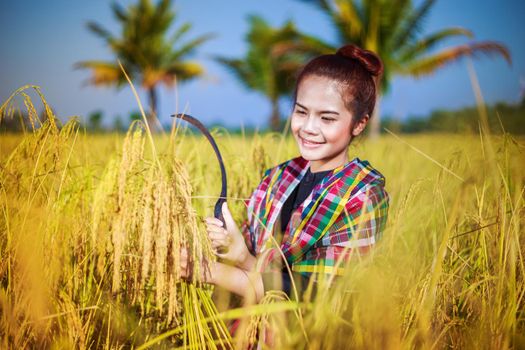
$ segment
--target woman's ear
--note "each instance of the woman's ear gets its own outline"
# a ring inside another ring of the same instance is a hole
[[[356,123],[353,128],[352,131],[352,136],[357,136],[361,134],[365,128],[370,118],[368,114],[367,114],[357,122]]]

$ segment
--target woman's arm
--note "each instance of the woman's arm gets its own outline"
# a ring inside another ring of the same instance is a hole
[[[219,262],[211,262],[208,269],[200,273],[203,274],[197,278],[202,282],[212,284],[245,298],[246,303],[258,302],[264,295],[263,281],[260,273],[246,271],[240,268]],[[180,258],[181,276],[184,279],[191,279],[191,269],[189,269],[189,257],[186,249],[182,249]]]
[[[261,274],[257,272],[251,272],[219,262],[213,262],[210,267],[210,274],[208,277],[206,282],[213,284],[245,298],[246,303],[259,302],[264,295],[264,289]]]

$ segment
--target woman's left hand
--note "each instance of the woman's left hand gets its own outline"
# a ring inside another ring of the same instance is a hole
[[[221,220],[211,217],[205,219],[209,236],[211,240],[212,246],[216,251],[216,255],[221,258],[229,261],[237,266],[247,270],[251,269],[252,262],[255,258],[251,255],[247,247],[243,236],[232,217],[226,202],[222,207],[222,212],[226,225],[226,229]]]
[[[190,266],[188,251],[186,248],[181,248],[180,255],[180,270],[181,278],[186,279],[190,279],[192,276],[192,269]]]

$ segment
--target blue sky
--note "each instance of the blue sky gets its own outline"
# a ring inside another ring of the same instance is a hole
[[[25,0],[3,0],[0,4],[0,82],[0,98],[3,102],[16,88],[26,84],[40,85],[46,98],[61,118],[77,115],[83,118],[95,110],[103,110],[109,125],[115,116],[127,117],[130,112],[138,109],[129,88],[118,91],[111,88],[97,88],[83,84],[90,73],[72,68],[76,61],[94,59],[113,59],[111,53],[101,40],[86,30],[86,22],[93,19],[117,34],[118,28],[107,1]],[[180,0],[173,3],[178,13],[177,26],[186,21],[193,22],[193,28],[188,37],[211,32],[216,33],[216,38],[203,45],[194,56],[206,66],[207,75],[202,79],[179,86],[178,90],[161,89],[159,117],[165,121],[171,113],[185,108],[206,123],[221,123],[233,127],[243,125],[266,125],[270,111],[269,105],[261,95],[245,90],[226,70],[210,58],[215,55],[239,57],[247,50],[244,37],[248,29],[247,14],[258,14],[274,25],[279,25],[292,18],[300,29],[332,42],[335,36],[328,21],[315,7],[296,0]],[[511,67],[501,58],[481,56],[474,64],[486,102],[506,101],[513,103],[519,101],[525,85],[525,1],[521,0],[442,0],[437,2],[422,31],[428,33],[450,26],[462,26],[473,31],[477,40],[493,40],[505,44],[511,51],[513,62]],[[473,105],[475,101],[466,67],[467,63],[463,60],[439,71],[435,75],[417,80],[406,78],[396,78],[388,95],[384,97],[380,107],[382,112],[400,119],[413,115],[423,115],[436,108],[454,108]],[[286,114],[291,108],[285,100],[281,111]],[[445,46],[467,42],[467,40],[448,41]],[[118,1],[125,6],[135,1]],[[146,103],[146,95],[141,91],[142,100]]]

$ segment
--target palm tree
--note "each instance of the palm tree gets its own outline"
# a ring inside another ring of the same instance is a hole
[[[305,35],[302,44],[295,47],[289,46],[288,49],[307,51],[316,54],[334,52],[337,47],[347,43],[352,43],[375,52],[382,58],[385,68],[381,89],[382,93],[387,93],[393,77],[397,75],[414,77],[418,78],[433,73],[440,68],[465,56],[476,56],[480,54],[499,54],[510,63],[511,59],[509,52],[503,45],[491,41],[475,42],[446,48],[435,52],[436,47],[447,39],[455,37],[463,37],[472,38],[473,34],[468,30],[460,27],[446,28],[439,31],[425,36],[420,35],[423,22],[436,0],[425,0],[416,8],[410,0],[301,0],[313,3],[329,17],[338,35],[337,42],[333,44],[324,42],[317,38]],[[378,137],[380,124],[378,109],[377,107],[371,122],[371,137]]]
[[[249,44],[249,49],[245,57],[238,59],[233,59],[222,57],[217,57],[217,61],[229,68],[242,84],[249,88],[259,92],[269,99],[271,106],[270,125],[273,130],[279,130],[280,124],[279,99],[284,96],[288,96],[293,88],[293,77],[297,70],[304,61],[304,54],[290,51],[291,52],[276,54],[275,49],[279,43],[288,45],[297,44],[301,36],[291,21],[289,21],[279,28],[273,28],[261,17],[253,15],[249,17],[250,29],[245,39]]]
[[[89,22],[88,27],[92,32],[103,39],[108,45],[115,55],[115,61],[83,61],[76,64],[76,67],[90,69],[92,74],[88,83],[98,86],[103,85],[122,87],[126,81],[123,73],[118,64],[119,60],[131,79],[140,81],[141,86],[148,92],[149,108],[148,123],[154,127],[158,109],[158,87],[161,82],[170,88],[177,83],[195,78],[203,74],[203,68],[198,62],[185,60],[187,56],[191,55],[199,45],[211,38],[209,34],[181,43],[180,41],[192,27],[190,23],[184,23],[169,36],[168,32],[176,16],[172,9],[170,0],[162,0],[155,4],[148,0],[141,0],[136,4],[130,5],[127,9],[123,8],[116,3],[112,4],[113,15],[121,26],[121,36],[115,36],[95,22]]]

